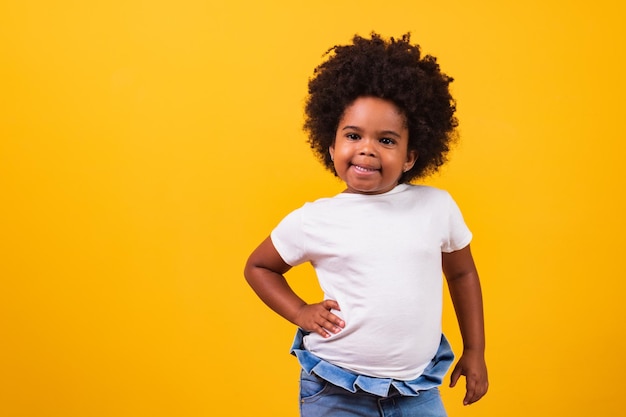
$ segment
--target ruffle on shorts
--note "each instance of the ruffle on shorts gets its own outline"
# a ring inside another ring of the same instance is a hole
[[[306,334],[302,329],[298,329],[290,353],[296,356],[303,370],[309,374],[314,373],[319,377],[335,385],[354,393],[360,390],[382,397],[387,397],[392,386],[402,395],[409,396],[418,396],[420,391],[427,390],[441,385],[444,377],[455,358],[449,343],[442,333],[440,344],[434,358],[419,377],[410,381],[402,381],[389,378],[380,378],[357,374],[323,360],[305,349],[303,343],[303,338]]]

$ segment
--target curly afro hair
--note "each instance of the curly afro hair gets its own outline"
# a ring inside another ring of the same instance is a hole
[[[336,130],[345,111],[358,97],[371,96],[391,101],[403,112],[408,126],[409,136],[409,150],[418,151],[418,159],[414,166],[400,178],[400,184],[434,173],[445,161],[452,142],[456,139],[455,129],[458,123],[455,117],[455,103],[449,91],[449,84],[454,80],[441,72],[435,57],[428,55],[422,57],[419,45],[410,44],[410,33],[403,35],[401,39],[390,38],[387,42],[379,34],[371,33],[371,40],[355,35],[350,45],[335,46],[326,52],[328,59],[316,68],[309,82],[309,94],[306,102],[304,130],[310,135],[308,141],[314,152],[325,166],[337,176],[328,151],[335,139]]]

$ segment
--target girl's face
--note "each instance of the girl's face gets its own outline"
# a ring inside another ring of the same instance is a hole
[[[408,130],[404,115],[392,102],[374,97],[360,97],[347,107],[339,123],[334,143],[329,149],[337,175],[348,185],[345,192],[365,194],[380,194],[391,190],[396,186],[402,173],[412,168],[417,158],[417,152],[408,150]]]

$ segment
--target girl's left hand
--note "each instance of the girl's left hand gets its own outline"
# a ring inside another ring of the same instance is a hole
[[[471,404],[482,398],[486,393],[488,389],[488,378],[486,365],[483,352],[466,350],[457,363],[451,375],[450,387],[454,387],[462,374],[466,377],[466,394],[463,401],[464,406]]]

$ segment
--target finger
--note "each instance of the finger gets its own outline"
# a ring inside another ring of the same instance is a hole
[[[481,394],[481,393],[477,391],[474,395],[470,400],[468,404],[472,404],[476,402],[482,398],[484,394]]]
[[[333,309],[339,311],[338,304],[333,300],[327,300],[322,303],[323,307],[328,310],[322,316],[327,320],[337,326],[341,328],[345,327],[345,323],[343,319],[331,312],[330,309]],[[336,308],[332,306],[336,306]]]
[[[466,380],[466,394],[464,398],[463,403],[464,405],[468,405],[476,401],[476,382],[473,378],[467,377]]]
[[[487,393],[488,387],[488,382],[484,382],[482,383],[477,385],[475,397],[473,402],[475,402],[479,400]]]
[[[462,373],[462,371],[461,367],[457,365],[454,369],[451,375],[450,380],[450,387],[455,387],[457,382],[460,377]]]
[[[338,318],[335,316],[331,317],[327,318],[329,319],[323,320],[320,324],[321,326],[328,331],[335,334],[341,331],[344,325],[343,321]]]
[[[330,333],[321,326],[317,325],[316,325],[313,330],[316,333],[325,338],[326,338],[330,337]]]
[[[340,311],[340,308],[338,303],[334,300],[326,299],[328,300],[324,300],[322,304],[327,310],[331,310],[332,309]]]
[[[345,323],[343,319],[334,314],[329,312],[326,316],[326,320],[336,327],[341,328],[345,327]]]
[[[476,392],[473,397],[468,400],[467,404],[464,403],[464,405],[469,405],[474,403],[480,400],[484,395],[477,392]]]

